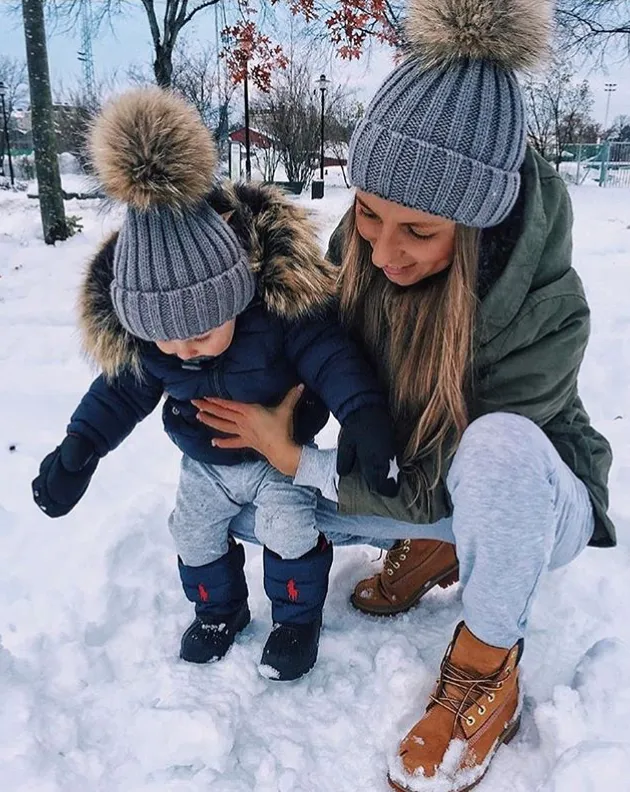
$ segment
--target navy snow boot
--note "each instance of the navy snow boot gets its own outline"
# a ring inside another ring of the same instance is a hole
[[[321,535],[317,547],[299,559],[284,559],[264,547],[264,584],[266,593],[272,603],[273,628],[264,648],[260,665],[260,672],[268,678],[283,681],[296,680],[312,669],[317,658],[323,607],[328,588],[328,579],[333,557],[332,545]]]
[[[244,629],[250,622],[250,613],[247,602],[248,591],[244,573],[245,554],[243,546],[230,540],[228,552],[214,562],[198,567],[186,566],[179,559],[179,571],[186,597],[195,604],[196,618],[182,635],[180,657],[188,662],[205,663],[222,659],[233,643],[237,633]]]

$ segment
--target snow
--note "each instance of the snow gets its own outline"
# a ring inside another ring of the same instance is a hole
[[[347,599],[355,582],[378,569],[378,552],[367,548],[338,549],[333,569],[318,662],[311,674],[289,685],[261,677],[257,665],[271,625],[270,607],[263,593],[260,550],[247,546],[252,622],[223,661],[203,667],[178,660],[179,637],[193,616],[179,585],[175,556],[166,525],[178,478],[178,453],[161,430],[158,411],[141,425],[124,445],[102,463],[85,498],[67,518],[51,521],[31,503],[30,484],[42,459],[61,439],[69,416],[93,375],[80,356],[74,318],[75,293],[86,259],[119,219],[94,202],[67,202],[67,213],[82,216],[83,233],[52,249],[43,244],[37,203],[22,194],[1,192],[0,203],[0,558],[0,790],[19,792],[385,792],[388,760],[406,731],[421,715],[453,627],[462,615],[460,587],[431,592],[418,608],[400,617],[380,620],[354,612]],[[484,792],[621,792],[629,789],[630,723],[630,553],[630,390],[630,191],[575,188],[575,264],[584,279],[593,311],[593,337],[582,374],[582,394],[597,426],[612,440],[616,457],[611,479],[612,509],[621,544],[615,551],[589,549],[569,567],[547,576],[534,609],[523,662],[526,691],[521,731],[510,745],[502,747],[480,789]],[[300,200],[315,211],[325,240],[351,200],[343,187],[328,187],[324,201]],[[333,425],[323,432],[325,444],[335,442]]]

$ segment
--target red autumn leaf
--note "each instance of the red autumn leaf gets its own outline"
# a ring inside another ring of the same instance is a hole
[[[284,4],[293,15],[300,16],[307,24],[319,20],[328,32],[328,36],[340,57],[351,60],[360,58],[369,39],[392,45],[399,43],[399,33],[389,0],[339,0],[332,5],[324,0],[267,0],[272,6]],[[222,54],[227,63],[230,76],[235,83],[241,83],[249,73],[255,85],[262,91],[269,90],[273,71],[287,67],[288,61],[280,46],[273,43],[269,37],[261,32],[253,18],[258,12],[257,3],[265,0],[236,0],[241,20],[223,30],[224,46]]]

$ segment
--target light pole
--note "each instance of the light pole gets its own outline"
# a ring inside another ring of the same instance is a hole
[[[607,94],[606,111],[605,117],[604,132],[607,138],[608,126],[609,110],[610,108],[611,94],[616,91],[617,87],[617,83],[605,83],[604,89]]]
[[[326,76],[322,74],[316,84],[321,92],[321,132],[320,165],[320,181],[312,183],[312,198],[323,198],[324,194],[324,172],[325,150],[325,97],[326,91],[331,82],[326,79]]]
[[[245,122],[245,140],[246,162],[246,181],[250,182],[252,177],[251,162],[251,146],[250,123],[249,92],[249,68],[248,61],[245,62],[245,71],[243,84],[244,88],[244,100]]]
[[[325,147],[325,94],[330,82],[323,73],[317,82],[318,87],[321,93],[321,140],[320,163],[320,178],[323,183],[324,180],[324,169]]]
[[[3,123],[3,128],[8,157],[11,186],[13,187],[15,182],[14,175],[8,127],[8,121],[7,119],[5,101],[6,87],[4,83],[0,81],[0,99],[2,107]]]

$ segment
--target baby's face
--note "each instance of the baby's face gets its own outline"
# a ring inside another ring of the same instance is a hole
[[[201,336],[190,339],[166,341],[155,341],[157,347],[166,354],[178,356],[181,360],[188,360],[201,357],[215,357],[220,355],[228,349],[233,339],[236,320],[232,319],[224,324],[208,332]]]

